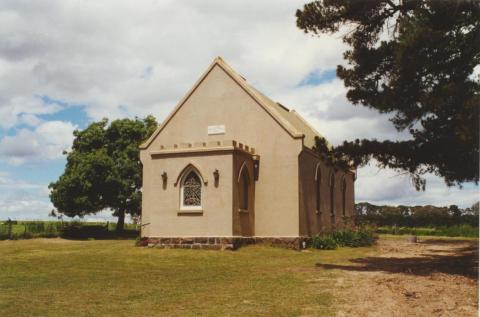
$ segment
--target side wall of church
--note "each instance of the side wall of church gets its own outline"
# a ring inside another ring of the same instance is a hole
[[[354,175],[340,170],[336,170],[310,151],[304,150],[299,156],[299,189],[300,197],[299,204],[300,232],[302,236],[311,236],[337,228],[342,228],[351,223],[354,212]],[[342,188],[344,178],[346,183],[345,200],[345,209],[343,203],[343,192]],[[331,188],[332,174],[334,182],[333,187],[333,214],[332,211]],[[320,184],[317,186],[317,179],[320,179]]]

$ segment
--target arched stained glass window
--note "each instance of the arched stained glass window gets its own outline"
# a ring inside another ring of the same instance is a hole
[[[182,183],[182,205],[185,207],[201,207],[201,193],[202,187],[200,178],[195,171],[190,171],[184,179]]]

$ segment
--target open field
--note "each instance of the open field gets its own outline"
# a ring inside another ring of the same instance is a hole
[[[91,237],[94,238],[113,238],[117,236],[115,232],[116,227],[116,223],[106,222],[64,221],[66,222],[56,221],[13,221],[10,224],[8,220],[0,221],[0,240],[13,239],[49,238],[64,236],[73,236],[85,238]],[[133,237],[138,236],[137,225],[126,223],[124,227],[124,236]]]
[[[376,232],[380,234],[407,235],[428,236],[437,236],[460,237],[479,237],[479,226],[473,226],[466,224],[461,225],[442,226],[436,227],[404,227],[384,226],[376,228]]]
[[[62,221],[15,221],[11,224],[6,220],[0,220],[0,240],[13,239],[47,238],[56,237],[65,237],[70,238],[73,236],[77,238],[109,239],[118,238],[118,234],[115,231],[117,223],[111,222]],[[379,234],[433,236],[464,237],[479,238],[479,227],[467,224],[455,225],[432,227],[413,227],[389,226],[371,227],[370,229]],[[138,235],[138,227],[134,224],[126,223],[124,227],[125,230],[122,236],[131,238]]]
[[[476,316],[478,296],[477,288],[478,278],[478,240],[424,238],[417,244],[408,244],[394,236],[379,240],[379,246],[368,248],[342,248],[332,251],[311,250],[300,252],[264,246],[248,246],[237,251],[167,250],[134,247],[133,240],[80,241],[59,239],[38,239],[0,242],[0,316],[353,316]]]

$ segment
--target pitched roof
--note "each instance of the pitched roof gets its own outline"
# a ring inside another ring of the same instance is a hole
[[[279,103],[275,102],[247,83],[246,80],[230,67],[221,57],[217,57],[196,83],[180,101],[170,114],[151,136],[151,137],[140,146],[141,149],[147,148],[156,137],[164,128],[190,96],[207,76],[215,66],[219,66],[248,94],[283,128],[294,138],[304,138],[304,146],[311,148],[315,145],[315,136],[322,136],[312,127],[296,112],[288,109]]]
[[[311,148],[315,145],[315,136],[322,137],[322,135],[314,128],[299,114],[294,110],[289,109],[279,102],[275,102],[269,98],[264,95],[256,89],[250,86],[254,90],[263,97],[268,107],[272,109],[280,116],[286,120],[297,132],[304,135],[304,146]]]

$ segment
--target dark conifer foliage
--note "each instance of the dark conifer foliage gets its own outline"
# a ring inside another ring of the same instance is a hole
[[[338,153],[348,155],[355,164],[365,164],[374,157],[381,166],[407,171],[412,176],[417,189],[425,189],[424,174],[430,172],[442,177],[448,185],[460,185],[464,182],[479,182],[479,137],[480,75],[473,76],[474,68],[480,64],[480,1],[396,0],[371,0],[367,1],[325,0],[308,3],[296,13],[298,27],[308,33],[339,33],[350,48],[343,54],[348,66],[337,66],[337,75],[348,89],[347,98],[354,104],[368,107],[383,113],[391,114],[391,122],[400,131],[408,131],[411,137],[408,141],[359,140],[345,143],[334,150]]]

